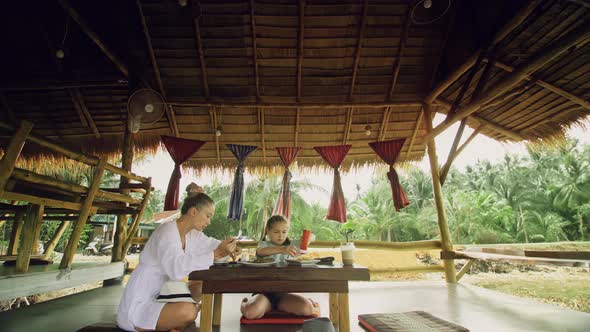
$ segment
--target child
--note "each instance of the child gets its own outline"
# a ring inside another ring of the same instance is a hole
[[[248,319],[256,319],[260,318],[272,310],[278,310],[296,315],[303,316],[319,315],[317,303],[310,299],[297,294],[289,293],[259,293],[248,299],[244,298],[241,305],[241,311],[244,317]],[[272,256],[277,262],[298,254],[298,241],[291,241],[287,236],[290,224],[282,215],[274,215],[267,221],[266,230],[268,241],[262,240],[258,245],[256,253],[257,257],[263,257]]]

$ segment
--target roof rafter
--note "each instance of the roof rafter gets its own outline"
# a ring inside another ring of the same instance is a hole
[[[250,0],[250,15],[252,35],[252,47],[253,51],[252,52],[254,68],[255,77],[256,91],[256,100],[260,102],[260,84],[259,71],[257,55],[256,29],[255,18],[255,4],[254,0]]]
[[[351,81],[349,92],[349,100],[351,100],[354,92],[354,88],[358,72],[358,68],[360,60],[363,41],[366,28],[368,7],[368,0],[363,0],[363,6],[361,20],[359,29],[359,33],[353,66],[352,76]]]
[[[299,17],[298,40],[298,48],[297,71],[297,102],[300,102],[302,85],[302,72],[303,54],[304,32],[304,18],[305,4],[305,0],[299,0]]]
[[[258,108],[257,110],[258,118],[258,122],[260,134],[263,156],[263,163],[266,164],[266,152],[265,131],[265,117],[264,108]]]
[[[148,26],[145,17],[140,0],[137,0],[137,5],[142,24],[142,27],[148,48],[149,53],[151,62],[156,78],[157,82],[160,92],[166,101],[167,97],[166,92],[162,82],[160,70],[156,58],[153,48]],[[174,110],[172,106],[167,104],[165,105],[165,109],[169,125],[172,132],[174,136],[179,136],[179,132]]]
[[[96,138],[100,138],[101,136],[96,126],[90,113],[87,108],[82,95],[78,88],[74,88],[68,90],[75,108],[79,116],[81,122],[84,127],[90,127],[92,131]]]
[[[115,65],[119,71],[125,75],[125,77],[129,77],[129,70],[126,64],[124,64],[114,52],[104,42],[92,28],[88,24],[85,20],[79,13],[79,12],[72,7],[69,0],[59,0],[59,2],[62,7],[75,22],[79,25],[82,30],[101,50]]]
[[[410,102],[399,102],[395,101],[387,102],[346,102],[324,103],[263,103],[241,102],[206,101],[199,101],[182,98],[177,99],[172,99],[168,101],[168,104],[183,106],[193,106],[210,107],[214,106],[221,107],[263,108],[318,108],[322,109],[350,107],[368,107],[373,108],[396,107],[403,107],[420,106],[421,102],[408,101]]]
[[[463,107],[459,108],[455,114],[446,121],[440,124],[426,135],[426,139],[432,139],[458,121],[474,113],[481,107],[488,103],[498,96],[507,91],[535,71],[539,69],[549,62],[558,57],[563,53],[576,47],[590,37],[590,20],[578,27],[556,42],[537,53],[526,63],[520,66],[511,74],[503,78],[482,95]]]
[[[565,98],[583,107],[588,110],[590,110],[590,103],[582,98],[571,93],[559,87],[545,81],[538,79],[531,75],[524,77],[525,80],[529,81],[533,81],[535,84],[553,92],[560,95]],[[514,72],[514,67],[505,64],[497,61],[493,63],[495,66],[508,72]]]
[[[199,21],[200,17],[200,12],[199,15],[193,18],[193,22],[197,44],[197,48],[199,55],[199,60],[201,68],[201,75],[204,92],[207,99],[209,98],[210,94],[208,82],[207,72],[204,53],[203,48]]]
[[[304,46],[304,26],[305,4],[305,0],[299,0],[299,17],[298,40],[298,49],[297,72],[297,95],[296,100],[299,104],[301,98],[302,80],[302,69]],[[301,110],[298,106],[296,110],[296,115],[294,131],[294,145],[297,146],[298,142],[298,134],[300,123],[300,112]]]
[[[404,51],[406,46],[409,32],[409,28],[411,23],[411,18],[410,20],[412,6],[409,5],[405,15],[405,18],[401,34],[401,38],[399,46],[397,55],[394,61],[394,64],[391,83],[388,95],[387,96],[387,100],[391,100],[393,94],[398,81],[400,69]]]
[[[443,80],[436,85],[424,99],[427,104],[431,104],[438,96],[473,66],[477,60],[478,56],[481,52],[481,48],[473,53],[466,61],[451,73]],[[522,23],[533,11],[537,7],[539,0],[532,0],[526,5],[495,34],[489,47],[491,47],[500,42]]]

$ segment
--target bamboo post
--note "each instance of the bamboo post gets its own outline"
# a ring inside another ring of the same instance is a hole
[[[9,178],[12,173],[18,158],[28,136],[33,126],[32,122],[23,121],[14,135],[10,140],[3,157],[0,161],[0,197],[2,196]]]
[[[23,226],[23,222],[25,214],[25,210],[19,210],[15,212],[15,214],[11,234],[7,251],[7,255],[16,255],[20,237],[21,231]]]
[[[75,252],[78,246],[79,241],[85,225],[90,214],[95,195],[99,188],[100,183],[105,170],[106,162],[104,159],[100,159],[93,176],[93,181],[88,191],[88,193],[82,204],[78,218],[67,245],[62,259],[60,263],[60,269],[70,269],[71,267]]]
[[[53,252],[61,237],[70,224],[70,220],[63,220],[58,228],[47,245],[43,254],[43,259],[48,259]]]
[[[123,214],[117,216],[116,226],[113,244],[111,262],[116,262],[123,261],[125,256],[124,245],[127,234],[128,222],[128,215]],[[121,167],[126,171],[131,172],[132,165],[134,154],[134,134],[127,130],[125,130],[122,157],[122,163]],[[129,179],[122,176],[120,179],[120,183],[119,188],[125,188],[125,186],[129,184]],[[131,190],[121,190],[121,193],[128,195]]]
[[[33,233],[33,245],[31,253],[33,255],[38,255],[40,254],[39,249],[38,242],[39,244],[40,234],[41,233],[43,214],[39,219],[35,226]]]
[[[24,226],[24,231],[22,240],[19,247],[16,263],[16,272],[27,272],[29,267],[31,254],[33,250],[35,234],[36,225],[41,223],[44,211],[44,205],[36,205],[30,204],[27,210]]]
[[[151,178],[148,178],[148,184],[151,186],[147,190],[145,194],[142,202],[140,206],[139,210],[135,216],[129,232],[128,231],[127,237],[124,243],[123,250],[123,254],[126,253],[131,243],[133,237],[137,231],[139,227],[140,221],[146,206],[149,202],[149,197],[150,199],[152,189],[151,184]]]
[[[433,184],[434,198],[437,211],[438,223],[441,236],[442,251],[452,251],[453,247],[450,236],[449,228],[447,222],[443,199],[442,188],[440,182],[438,161],[436,151],[435,143],[433,138],[427,140],[427,145],[431,171]],[[454,264],[454,260],[444,260],[444,264],[446,281],[450,283],[456,283],[456,272]],[[432,120],[431,105],[425,103],[423,108],[425,121],[428,132],[432,131]]]

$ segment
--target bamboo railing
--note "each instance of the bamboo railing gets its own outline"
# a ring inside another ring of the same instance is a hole
[[[136,230],[152,190],[150,178],[141,177],[122,168],[108,163],[103,159],[66,148],[44,138],[31,134],[33,124],[24,120],[18,129],[4,122],[0,122],[0,129],[14,133],[0,161],[0,198],[16,202],[25,202],[29,204],[23,226],[15,227],[9,246],[11,255],[17,253],[16,272],[27,272],[31,255],[35,252],[36,244],[43,220],[62,220],[62,224],[57,230],[42,256],[48,258],[70,221],[75,221],[74,227],[60,265],[60,269],[70,269],[84,226],[90,216],[97,213],[112,214],[123,212],[132,215],[134,219],[131,230],[125,239],[125,244],[128,246]],[[18,158],[27,140],[56,153],[94,168],[93,182],[87,187],[59,180],[55,178],[15,167]],[[126,181],[125,188],[100,188],[100,183],[105,170],[119,175]],[[15,222],[23,218],[23,206],[3,204],[1,210],[14,215]],[[143,198],[137,198],[130,195],[129,191],[142,193]],[[18,234],[23,232],[21,243],[18,245]],[[128,183],[133,180],[139,183]]]

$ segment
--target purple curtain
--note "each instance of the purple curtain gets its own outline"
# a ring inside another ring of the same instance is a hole
[[[175,164],[172,174],[170,178],[166,194],[165,201],[164,210],[177,210],[179,201],[179,186],[182,175],[181,174],[180,165],[187,160],[207,142],[201,141],[168,136],[161,136],[162,141],[173,160]]]
[[[240,220],[242,214],[244,190],[244,180],[243,176],[244,170],[244,162],[250,153],[257,149],[257,146],[248,146],[244,145],[226,144],[227,148],[234,154],[238,161],[238,165],[234,179],[230,201],[228,205],[228,219],[238,221]]]
[[[273,211],[273,215],[277,215],[277,214],[285,216],[289,221],[290,217],[291,197],[290,184],[290,180],[292,176],[289,170],[289,167],[296,158],[302,148],[300,147],[277,147],[276,149],[282,162],[285,167],[285,172],[283,177],[281,190]]]
[[[396,211],[398,212],[410,203],[400,183],[399,178],[393,166],[398,157],[406,139],[401,139],[393,140],[374,142],[368,144],[376,153],[379,157],[389,165],[389,171],[387,175],[389,179],[391,187],[393,200]]]
[[[326,219],[337,221],[343,223],[347,221],[345,201],[341,184],[340,174],[338,169],[351,147],[351,145],[338,145],[336,146],[313,147],[330,166],[334,168],[334,178],[332,194],[327,216]]]

